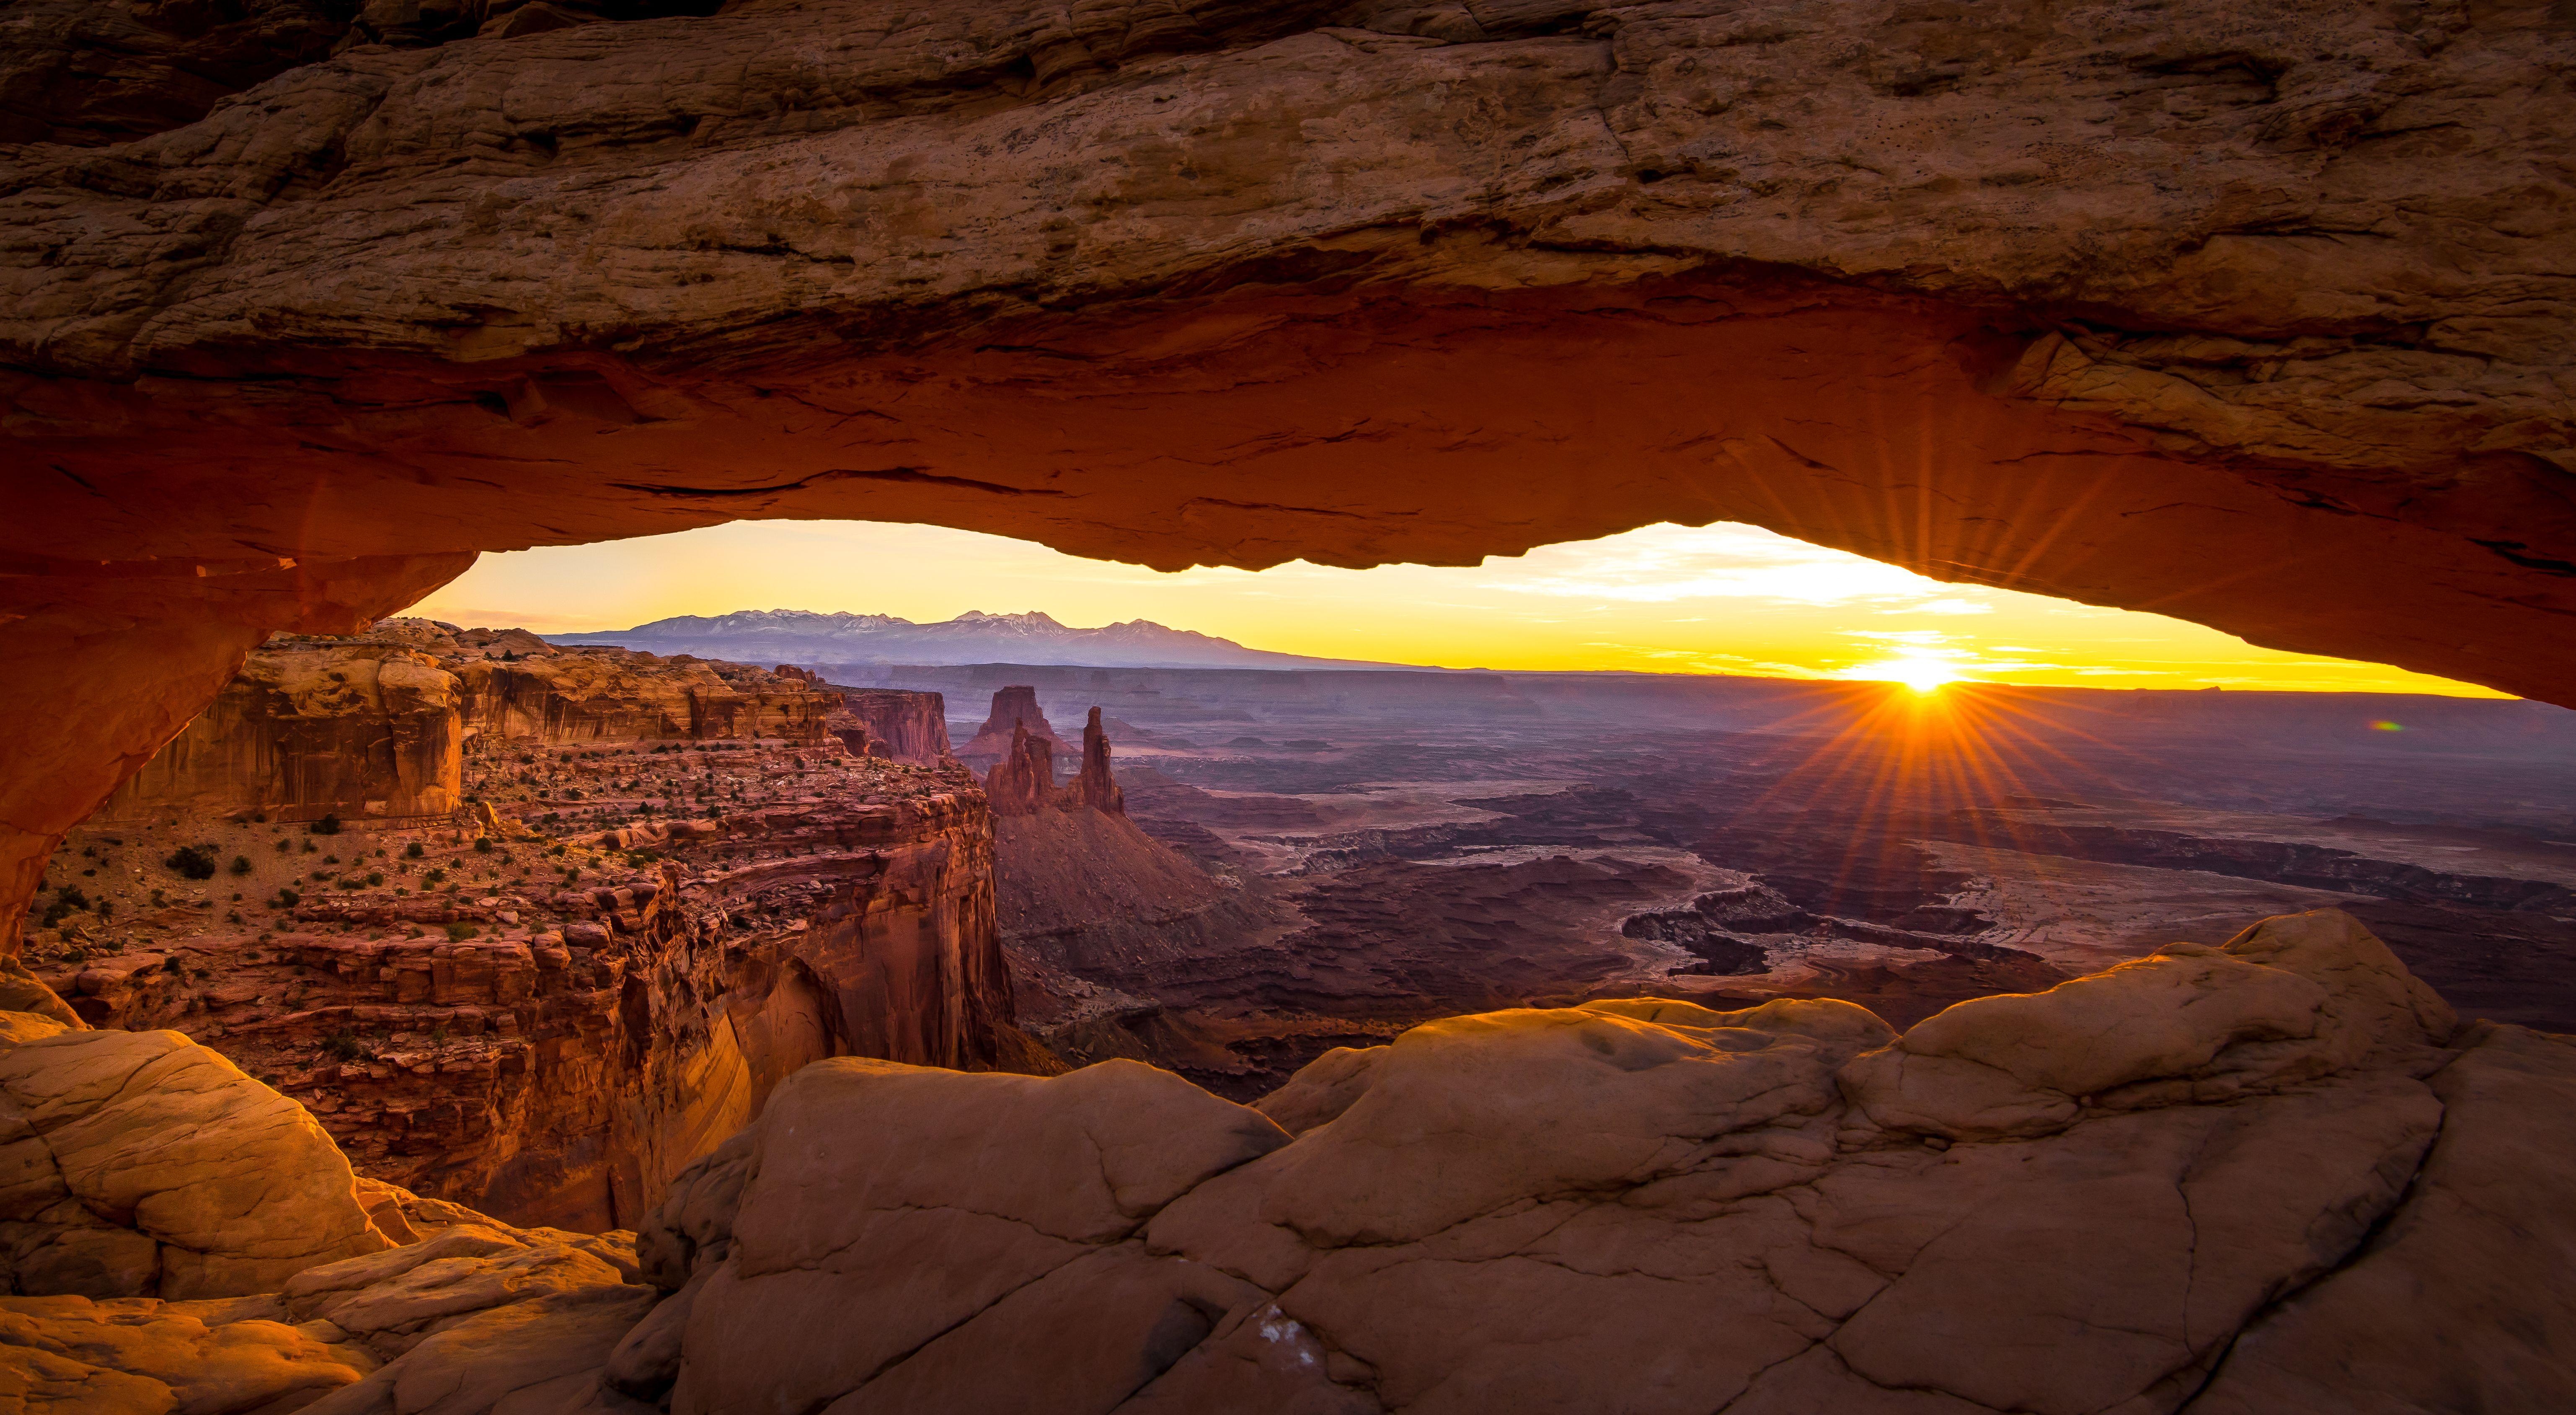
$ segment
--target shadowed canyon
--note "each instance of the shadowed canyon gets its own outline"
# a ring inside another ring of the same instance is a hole
[[[46,1415],[696,1415],[700,1412],[2497,1412],[2576,1403],[2576,845],[2575,239],[2566,4],[1705,3],[894,5],[885,0],[248,0],[221,6],[13,0],[0,24],[0,1260],[0,1404]],[[2400,665],[2526,700],[1952,688],[1614,674],[1162,666],[1132,633],[1106,663],[735,660],[400,617],[483,553],[792,517],[936,523],[1151,567],[1458,564],[1662,522],[1741,521],[1934,576],[2188,618],[2267,646]]]

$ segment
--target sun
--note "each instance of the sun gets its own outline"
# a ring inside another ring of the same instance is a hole
[[[1853,671],[1853,676],[1875,680],[1901,683],[1918,694],[1932,694],[1947,684],[1959,681],[1960,675],[1952,664],[1939,659],[1920,657],[1908,657],[1863,666]]]

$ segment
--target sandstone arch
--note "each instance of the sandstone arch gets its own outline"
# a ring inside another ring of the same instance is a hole
[[[0,385],[8,442],[0,588],[0,928],[12,929],[49,844],[169,737],[271,628],[338,629],[412,601],[485,550],[640,534],[743,517],[850,516],[966,525],[1151,564],[1455,561],[1664,520],[1740,519],[1943,575],[2182,615],[2276,646],[2372,658],[2576,704],[2572,256],[2565,6],[2271,3],[1911,5],[1815,0],[1716,10],[1679,3],[968,3],[919,13],[882,0],[742,1],[716,13],[401,49],[364,45],[237,93],[197,121],[112,146],[0,148]]]

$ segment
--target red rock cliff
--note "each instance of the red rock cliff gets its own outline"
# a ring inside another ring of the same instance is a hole
[[[772,1085],[808,1061],[847,1054],[974,1070],[1044,1063],[1013,1027],[1010,986],[996,934],[991,814],[967,780],[881,764],[851,764],[846,790],[650,835],[679,859],[575,887],[521,886],[486,895],[315,890],[269,923],[226,932],[211,914],[160,947],[45,966],[41,973],[91,1025],[113,1029],[180,1028],[314,1111],[363,1174],[519,1221],[593,1230],[633,1225],[672,1173],[757,1115]],[[333,849],[354,848],[452,836],[446,830],[338,836]]]
[[[429,655],[388,645],[299,640],[257,650],[211,705],[113,795],[100,813],[112,819],[131,819],[174,810],[196,815],[261,813],[279,820],[310,820],[325,816],[443,816],[459,806],[460,681]]]
[[[1058,805],[1058,793],[1053,781],[1052,748],[1049,741],[1030,732],[1023,723],[1012,726],[1009,750],[990,771],[985,784],[994,814],[1004,816],[1032,814]]]
[[[1012,735],[1016,727],[1025,727],[1031,736],[1055,748],[1067,745],[1051,726],[1038,702],[1034,686],[1013,684],[994,693],[990,714],[976,734],[957,754],[963,758],[998,758],[1013,752]]]
[[[864,726],[871,740],[883,744],[890,759],[907,764],[930,766],[951,755],[943,694],[886,689],[840,689],[844,711]]]

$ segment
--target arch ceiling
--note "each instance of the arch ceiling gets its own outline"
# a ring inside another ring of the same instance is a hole
[[[1935,575],[2177,615],[2285,649],[2371,659],[2576,705],[2576,387],[2565,6],[2377,3],[1580,3],[1370,4],[749,0],[708,15],[533,27],[460,9],[457,34],[358,28],[168,33],[99,64],[98,6],[55,3],[0,78],[22,147],[0,148],[0,394],[10,515],[0,519],[0,723],[0,891],[22,903],[52,842],[175,731],[269,630],[345,628],[413,601],[487,550],[625,537],[753,516],[941,522],[1152,565],[1461,561],[1663,521],[1745,520]]]

